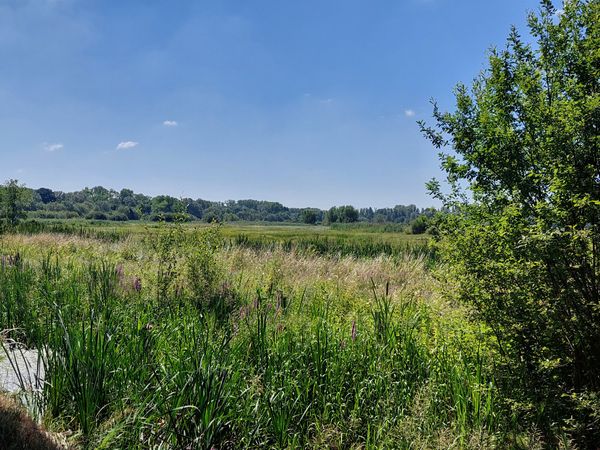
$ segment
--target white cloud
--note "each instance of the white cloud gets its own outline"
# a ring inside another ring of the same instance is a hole
[[[415,111],[411,109],[408,109],[404,111],[405,116],[408,117],[414,117],[416,113],[415,112]]]
[[[564,9],[557,9],[554,14],[556,17],[560,17],[565,13]]]
[[[64,145],[60,143],[52,143],[54,144],[48,143],[44,143],[43,146],[44,150],[48,152],[55,152],[60,150],[64,148]]]
[[[124,150],[133,148],[137,146],[138,146],[139,143],[134,141],[123,141],[118,144],[116,148],[118,150]]]
[[[163,120],[163,125],[167,127],[176,127],[178,126],[178,122],[173,120],[165,120],[164,122]]]

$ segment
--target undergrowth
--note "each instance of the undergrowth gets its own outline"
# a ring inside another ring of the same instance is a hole
[[[78,240],[43,249],[6,238],[0,250],[7,257],[0,266],[0,327],[8,338],[38,350],[46,372],[43,389],[35,393],[36,410],[43,412],[44,422],[57,431],[72,430],[71,445],[86,448],[402,448],[449,446],[459,448],[503,446],[509,440],[491,368],[492,350],[484,336],[460,314],[446,314],[444,308],[431,301],[431,286],[421,286],[429,277],[420,261],[406,273],[420,273],[419,286],[410,284],[412,276],[382,284],[373,267],[388,267],[389,273],[405,273],[408,261],[382,260],[329,259],[292,253],[255,253],[230,247],[216,227],[185,234],[173,224],[139,242],[122,243],[94,256],[78,248]],[[301,264],[360,278],[356,271],[367,270],[368,284],[344,286],[344,278],[312,274],[309,281],[297,273]]]

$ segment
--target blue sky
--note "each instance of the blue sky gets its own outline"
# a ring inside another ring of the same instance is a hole
[[[485,65],[487,50],[494,45],[503,46],[512,23],[525,34],[525,12],[538,9],[538,1],[424,0],[178,1],[128,0],[0,0],[0,181],[15,177],[31,186],[68,191],[99,185],[119,189],[126,187],[151,195],[162,194],[219,200],[251,198],[278,201],[290,206],[314,206],[323,208],[344,204],[379,207],[413,203],[423,207],[436,204],[425,192],[424,183],[439,172],[436,152],[420,134],[415,120],[430,118],[432,97],[445,109],[453,107],[452,88],[459,81],[469,83]]]

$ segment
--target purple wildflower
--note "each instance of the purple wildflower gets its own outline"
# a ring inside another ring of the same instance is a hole
[[[142,283],[140,278],[136,276],[133,282],[133,287],[136,292],[141,292],[142,287]]]

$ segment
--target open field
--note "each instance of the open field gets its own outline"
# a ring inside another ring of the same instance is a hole
[[[267,250],[280,249],[319,254],[364,257],[372,257],[384,254],[390,256],[400,256],[408,254],[433,258],[434,254],[429,244],[430,235],[413,235],[397,231],[381,231],[384,227],[367,224],[363,226],[344,227],[315,226],[296,224],[269,224],[228,223],[219,226],[221,235],[226,245]],[[112,242],[116,242],[131,237],[138,239],[159,232],[163,227],[157,222],[130,222],[120,223],[100,221],[49,221],[26,222],[17,228],[18,232],[26,234],[48,232],[66,234]],[[198,222],[180,224],[181,229],[186,232],[210,227],[210,225]]]
[[[0,253],[6,256],[0,270],[0,326],[6,343],[15,341],[42,354],[46,376],[43,389],[35,394],[34,411],[53,432],[66,432],[74,447],[105,448],[492,448],[519,441],[526,446],[532,443],[527,436],[510,433],[490,367],[494,354],[484,327],[469,321],[467,312],[447,302],[423,255],[360,257],[316,254],[282,247],[258,248],[230,244],[228,232],[243,233],[266,240],[259,227],[218,228],[168,225],[150,231],[141,226],[126,228],[132,232],[118,241],[58,233],[3,234],[0,243]],[[266,235],[273,239],[307,233],[305,227],[268,227]],[[400,237],[377,235],[381,240]],[[358,242],[365,237],[356,232]]]
[[[28,1],[0,6],[1,44],[7,70],[0,70],[3,120],[0,197],[0,450],[75,449],[229,450],[234,449],[520,449],[600,450],[600,0],[511,0],[499,7],[491,2],[413,1],[339,4],[323,2],[161,2]],[[457,82],[450,96],[441,93],[470,67],[480,68],[469,83]],[[502,29],[508,31],[505,41],[495,41]]]

